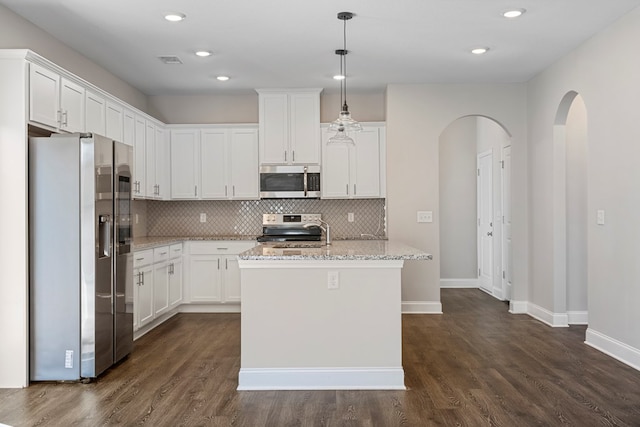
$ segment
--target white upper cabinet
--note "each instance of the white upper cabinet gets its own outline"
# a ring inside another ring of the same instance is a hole
[[[73,132],[84,132],[85,94],[85,88],[65,78],[54,72],[36,64],[30,64],[29,109],[29,119],[34,122],[40,123],[53,128]]]
[[[165,166],[165,136],[163,126],[150,120],[146,120],[145,149],[145,168],[146,192],[145,197],[153,199],[164,199],[167,192],[168,174],[169,168]]]
[[[198,179],[198,167],[200,139],[200,132],[196,129],[180,129],[178,130],[171,130],[170,137],[171,199],[193,199],[198,197],[199,186]]]
[[[227,166],[226,148],[228,144],[229,134],[228,129],[207,129],[201,131],[201,154],[197,162],[197,167],[200,172],[201,184],[200,199],[227,199],[229,196],[227,177],[228,164]]]
[[[133,147],[135,144],[135,114],[132,110],[124,109],[123,114],[123,119],[122,142],[128,145]]]
[[[135,115],[134,132],[134,156],[133,183],[132,190],[134,198],[145,198],[146,194],[146,122],[145,118],[139,115]]]
[[[231,186],[231,198],[238,199],[257,199],[259,196],[259,170],[258,147],[258,132],[254,129],[230,129],[230,142],[228,146],[228,153],[227,157],[230,168],[228,175],[228,181]]]
[[[259,159],[261,164],[320,164],[320,95],[321,89],[284,90],[280,89],[258,89],[259,99]]]
[[[123,142],[123,131],[124,110],[122,106],[113,102],[107,101],[106,106],[106,129],[105,136],[116,141]]]
[[[257,130],[253,128],[214,127],[210,128],[191,129],[181,128],[171,130],[171,199],[255,199],[259,198],[258,183],[258,143]]]
[[[354,147],[342,144],[326,145],[326,141],[332,134],[323,127],[322,166],[322,198],[376,198],[385,197],[386,189],[385,183],[386,179],[385,169],[386,165],[385,127],[381,125],[368,125],[364,124],[363,131],[349,134],[355,141]]]
[[[91,91],[87,90],[85,93],[85,128],[86,132],[93,133],[104,136],[106,135],[106,101],[104,97]]]
[[[61,116],[61,129],[71,132],[83,132],[85,128],[84,126],[85,110],[85,88],[65,78],[61,78],[60,106]]]

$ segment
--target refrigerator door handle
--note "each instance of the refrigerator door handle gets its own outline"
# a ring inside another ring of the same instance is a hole
[[[99,215],[99,231],[98,254],[99,258],[111,257],[111,215]]]

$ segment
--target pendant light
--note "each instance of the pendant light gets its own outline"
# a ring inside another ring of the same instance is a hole
[[[343,49],[336,50],[335,53],[340,56],[340,100],[341,110],[337,119],[330,124],[329,130],[337,133],[328,140],[327,144],[348,144],[355,145],[354,140],[348,136],[348,132],[358,132],[362,130],[362,126],[358,122],[351,118],[347,103],[347,73],[346,56],[348,52],[346,44],[346,22],[354,17],[352,12],[341,12],[337,14],[337,18],[343,21]]]

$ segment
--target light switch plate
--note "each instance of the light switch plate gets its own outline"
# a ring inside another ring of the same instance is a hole
[[[433,212],[431,211],[418,211],[417,214],[417,222],[420,223],[429,223],[433,222]]]
[[[605,223],[605,211],[603,210],[597,210],[597,225],[604,225]]]

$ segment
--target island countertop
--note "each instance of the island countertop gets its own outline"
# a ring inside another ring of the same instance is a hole
[[[392,240],[338,240],[327,246],[321,242],[309,242],[301,243],[285,242],[261,244],[238,255],[238,260],[360,260],[432,260],[432,255],[420,250]]]

